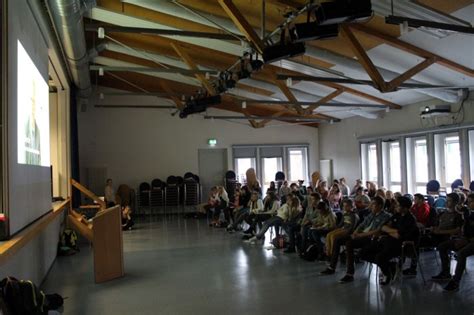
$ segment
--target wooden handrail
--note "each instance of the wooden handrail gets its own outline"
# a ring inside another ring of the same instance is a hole
[[[52,210],[48,213],[16,235],[9,240],[4,242],[0,242],[0,266],[13,256],[21,249],[25,246],[33,239],[43,231],[54,219],[63,212],[65,208],[69,206],[70,199],[66,199],[66,200],[54,206]],[[52,246],[56,246],[56,244],[52,244]]]
[[[74,187],[83,193],[94,201],[98,204],[100,205],[102,211],[103,210],[106,208],[106,203],[91,191],[81,184],[73,179],[71,179],[71,186]]]

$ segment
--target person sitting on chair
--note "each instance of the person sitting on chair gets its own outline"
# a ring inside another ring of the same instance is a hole
[[[113,186],[112,179],[108,178],[110,179],[107,179],[106,184],[104,191],[105,201],[107,205],[109,208],[114,206],[115,204],[115,194]]]
[[[439,216],[437,225],[431,228],[424,229],[425,235],[422,235],[420,240],[421,246],[437,248],[442,242],[448,241],[452,236],[460,234],[463,223],[463,216],[455,210],[460,200],[458,193],[451,193],[447,195],[447,210]],[[411,261],[411,266],[403,271],[403,275],[416,275],[417,263],[413,258]],[[440,274],[432,278],[435,280],[442,280],[446,279],[445,274]]]
[[[247,235],[243,235],[242,239],[246,240],[250,238],[255,235],[257,226],[257,224],[261,230],[262,226],[262,223],[270,218],[276,214],[280,206],[280,201],[279,203],[278,196],[272,191],[267,191],[267,195],[263,201],[263,210],[255,213],[250,213],[246,220],[249,225],[250,226],[248,230],[243,233]]]
[[[261,230],[255,236],[245,242],[254,243],[263,239],[265,234],[272,226],[276,226],[276,236],[279,237],[279,227],[283,225],[286,222],[290,222],[299,215],[300,211],[300,206],[299,199],[293,195],[289,194],[288,197],[287,203],[279,208],[276,215],[264,222]]]
[[[336,229],[330,232],[326,235],[325,252],[327,257],[332,257],[334,248],[334,244],[338,239],[346,237],[350,235],[355,229],[359,221],[358,215],[354,211],[353,206],[353,202],[350,198],[343,199],[343,217],[341,221],[338,225]],[[321,272],[321,274],[330,274],[334,273],[334,269],[327,268],[325,271]]]
[[[430,213],[430,208],[427,202],[424,200],[424,196],[421,194],[415,194],[414,197],[414,204],[411,210],[411,212],[415,217],[418,223],[423,227],[427,225],[429,219]]]
[[[336,216],[331,209],[327,200],[325,200],[320,202],[317,206],[319,213],[314,222],[310,230],[310,234],[318,249],[319,256],[320,260],[324,258],[323,249],[324,249],[324,245],[321,240],[321,238],[326,236],[329,232],[333,231],[336,227]]]
[[[130,206],[126,204],[125,204],[121,207],[122,211],[122,230],[131,230],[134,224],[134,222],[131,216],[132,212]]]
[[[310,236],[310,230],[319,214],[319,209],[318,211],[317,206],[321,200],[321,195],[316,192],[310,195],[309,198],[310,200],[304,216],[301,223],[301,241],[299,246],[300,252],[304,252],[306,250],[308,239]]]
[[[335,269],[337,262],[337,257],[335,257],[339,252],[340,247],[345,240],[346,252],[346,267],[347,265],[346,275],[338,282],[345,283],[353,281],[355,269],[354,262],[354,249],[358,248],[362,248],[370,244],[372,237],[378,235],[383,225],[387,222],[391,215],[387,212],[383,211],[385,201],[383,198],[376,196],[370,204],[371,212],[349,237],[350,238],[341,238],[334,246],[333,254],[331,258],[331,269]]]
[[[462,236],[452,238],[442,243],[438,247],[438,251],[442,262],[441,271],[437,276],[433,277],[434,280],[451,280],[445,287],[444,290],[449,291],[457,291],[462,277],[466,267],[466,261],[468,257],[474,255],[474,193],[470,193],[468,197],[467,209],[465,209],[464,216],[464,224],[462,230]],[[451,277],[450,270],[450,264],[451,260],[448,254],[452,251],[457,251],[457,263],[455,272],[453,277]]]
[[[364,260],[377,264],[380,268],[385,278],[381,278],[380,284],[385,285],[389,284],[394,278],[396,270],[396,263],[390,263],[391,258],[400,256],[403,242],[408,241],[416,242],[419,236],[419,230],[414,217],[410,211],[412,204],[411,200],[406,197],[399,197],[397,200],[396,212],[381,229],[382,235],[377,237],[366,247],[361,250],[360,257]]]

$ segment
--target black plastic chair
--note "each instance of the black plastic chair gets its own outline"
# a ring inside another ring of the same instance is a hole
[[[150,197],[150,206],[152,210],[160,207],[164,206],[164,182],[159,179],[154,179],[151,184]]]
[[[140,210],[145,209],[150,207],[150,195],[151,187],[149,183],[144,182],[139,185],[138,194],[138,207]]]

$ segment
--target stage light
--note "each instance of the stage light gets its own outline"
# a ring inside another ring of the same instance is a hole
[[[99,76],[104,76],[104,70],[101,66],[99,69]]]
[[[247,103],[248,102],[244,101],[242,103],[242,109],[246,109],[247,107]]]
[[[220,103],[221,101],[221,96],[219,95],[214,95],[216,96],[211,96],[199,98],[196,99],[192,98],[191,100],[186,103],[185,108],[180,111],[179,116],[181,118],[185,118],[189,115],[206,111],[209,106],[215,105]]]
[[[269,63],[301,55],[305,53],[305,43],[289,43],[287,44],[278,44],[265,47],[263,53],[263,59],[265,63]]]
[[[320,25],[316,22],[310,22],[306,23],[301,23],[295,24],[293,28],[291,28],[289,32],[292,40],[294,43],[314,40],[318,40],[334,38],[338,36],[339,30],[338,24]]]
[[[105,29],[103,27],[99,27],[98,30],[98,38],[100,39],[104,39],[105,37]]]
[[[345,22],[354,21],[371,17],[373,12],[371,2],[370,0],[337,0],[333,2],[326,2],[322,3],[314,9],[312,13],[317,22],[317,24],[322,25],[337,24]]]

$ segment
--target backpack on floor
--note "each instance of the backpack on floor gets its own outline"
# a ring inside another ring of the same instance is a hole
[[[318,258],[319,254],[319,250],[318,246],[315,245],[317,244],[312,244],[308,246],[305,251],[301,253],[300,257],[305,260],[310,261],[314,261]]]
[[[65,229],[63,233],[61,234],[58,247],[58,254],[63,256],[75,254],[79,249],[77,242],[78,238],[76,233],[74,230],[70,229]]]
[[[284,248],[288,246],[288,241],[285,235],[280,235],[272,239],[272,244],[275,248],[280,249]]]
[[[30,281],[20,281],[12,277],[6,277],[0,283],[0,293],[2,298],[11,314],[20,315],[30,315],[45,314],[47,310],[45,309],[46,295],[41,291]]]

